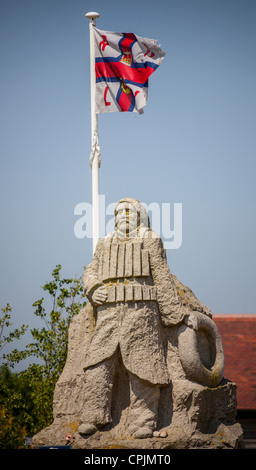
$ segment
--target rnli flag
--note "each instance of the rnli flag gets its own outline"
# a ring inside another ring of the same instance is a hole
[[[94,26],[95,60],[96,90],[96,113],[115,112],[131,112],[135,111],[142,113],[147,101],[148,89],[148,78],[154,72],[164,59],[165,54],[155,40],[140,37],[132,33],[118,33],[98,30]]]

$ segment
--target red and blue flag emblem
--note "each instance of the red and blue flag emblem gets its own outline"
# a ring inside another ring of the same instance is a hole
[[[94,27],[95,51],[96,100],[96,113],[113,112],[131,112],[135,111],[142,113],[147,101],[148,83],[148,78],[156,69],[160,64],[164,58],[165,54],[155,40],[140,37],[132,33],[120,33],[108,32],[99,30]]]

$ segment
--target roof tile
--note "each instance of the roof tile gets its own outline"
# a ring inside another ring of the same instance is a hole
[[[223,345],[225,357],[225,378],[235,382],[237,386],[237,405],[238,409],[251,409],[256,410],[256,314],[213,314],[213,319],[217,327],[221,337]]]

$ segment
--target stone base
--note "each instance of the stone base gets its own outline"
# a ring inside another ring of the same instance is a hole
[[[242,433],[241,427],[238,423],[227,425],[220,423],[215,432],[204,434],[198,431],[189,436],[184,429],[170,426],[167,430],[168,434],[166,438],[160,438],[135,439],[130,436],[122,435],[118,436],[112,431],[97,432],[89,437],[85,438],[79,435],[78,432],[74,432],[71,447],[73,449],[195,449],[234,449],[243,448]],[[72,423],[60,422],[53,424],[36,435],[33,439],[33,447],[36,448],[44,446],[64,446],[67,442],[64,437],[73,429],[78,427],[78,423]]]
[[[158,430],[167,430],[167,438],[155,437],[143,439],[136,439],[126,434],[127,424],[127,414],[118,424],[110,426],[87,437],[80,436],[78,432],[79,416],[63,416],[55,419],[52,425],[44,429],[33,437],[33,448],[44,446],[62,446],[67,443],[66,438],[68,434],[72,436],[71,448],[76,449],[190,449],[196,448],[207,449],[234,449],[243,448],[243,433],[240,424],[235,422],[236,398],[236,385],[226,379],[216,388],[210,388],[185,380],[178,380],[173,382],[171,389],[163,389],[160,405]],[[168,397],[171,393],[172,397],[171,406]]]
[[[71,447],[75,449],[102,449],[106,448],[135,449],[164,449],[215,448],[234,449],[243,447],[243,435],[241,426],[236,421],[236,384],[225,379],[216,387],[210,388],[187,379],[180,361],[178,352],[177,327],[166,329],[167,359],[168,372],[172,380],[171,384],[162,388],[159,404],[157,430],[165,429],[169,435],[165,438],[135,439],[127,434],[130,423],[130,401],[129,384],[127,372],[121,363],[116,376],[112,396],[112,418],[113,422],[111,426],[86,438],[79,435],[78,431],[79,421],[83,409],[84,369],[85,353],[88,349],[94,329],[93,307],[88,303],[72,321],[69,331],[69,343],[67,360],[63,371],[56,385],[53,403],[53,409],[54,421],[52,425],[44,429],[33,437],[33,447],[37,448],[43,446],[62,446],[67,444],[66,437],[69,433],[72,437]],[[198,300],[183,286],[186,299],[192,298],[193,302]],[[207,357],[207,347],[201,357]]]

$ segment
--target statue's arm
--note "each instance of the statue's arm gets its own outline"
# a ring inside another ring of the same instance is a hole
[[[93,258],[90,264],[86,268],[84,272],[83,278],[83,282],[84,290],[85,294],[91,303],[96,306],[103,304],[106,299],[107,293],[106,288],[104,284],[99,277],[99,262],[101,249],[102,245],[102,241],[100,240],[97,245],[95,251]]]

